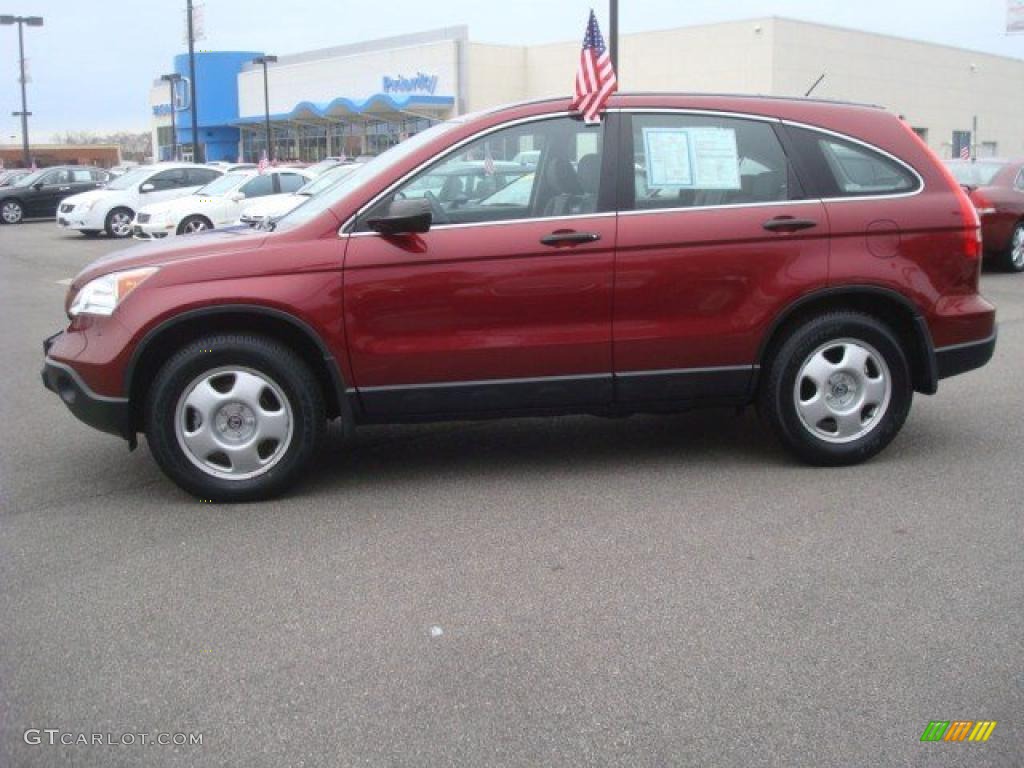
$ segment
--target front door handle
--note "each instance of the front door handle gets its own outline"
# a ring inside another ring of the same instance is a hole
[[[765,230],[777,232],[795,232],[801,230],[813,228],[819,224],[816,221],[808,219],[800,219],[788,216],[781,216],[767,221],[762,225]]]
[[[543,245],[555,247],[561,245],[593,242],[601,239],[601,234],[589,232],[560,231],[542,237],[540,241]]]
[[[69,186],[63,186],[58,188],[58,191],[68,191],[72,188]]]

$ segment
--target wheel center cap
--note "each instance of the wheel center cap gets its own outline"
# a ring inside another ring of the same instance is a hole
[[[216,428],[221,437],[230,442],[243,442],[249,439],[255,431],[256,425],[256,418],[254,412],[247,406],[241,403],[229,403],[220,408],[215,417]]]
[[[856,397],[857,388],[855,380],[847,374],[841,372],[835,374],[829,379],[828,388],[826,396],[834,405],[841,407],[848,405]]]

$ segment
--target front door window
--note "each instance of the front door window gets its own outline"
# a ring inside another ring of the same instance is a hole
[[[425,169],[380,201],[362,221],[384,214],[392,201],[398,199],[427,199],[432,206],[434,226],[508,221],[563,216],[582,216],[597,212],[601,173],[603,140],[601,126],[590,126],[569,118],[556,118],[505,128],[471,142]]]

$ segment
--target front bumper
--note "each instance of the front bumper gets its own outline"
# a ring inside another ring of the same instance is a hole
[[[997,338],[997,331],[993,331],[992,335],[985,339],[939,348],[935,350],[939,378],[943,379],[979,368],[987,364],[993,356]]]
[[[134,441],[135,435],[132,423],[130,404],[128,399],[103,396],[92,391],[69,365],[53,360],[47,355],[42,372],[42,380],[45,387],[58,395],[73,414],[81,421],[101,431],[116,435],[130,441]],[[44,354],[48,354],[59,333],[44,340]]]

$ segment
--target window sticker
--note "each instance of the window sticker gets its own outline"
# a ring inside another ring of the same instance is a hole
[[[693,187],[693,177],[691,161],[689,130],[664,127],[645,127],[643,131],[647,178],[647,187],[651,189],[687,187]]]
[[[695,154],[696,186],[701,189],[734,190],[741,190],[738,149],[735,130],[717,127],[691,128],[691,143]]]
[[[646,173],[646,185],[648,189],[692,189],[741,190],[738,149],[735,130],[717,127],[674,128],[645,126],[642,130],[644,142]]]

